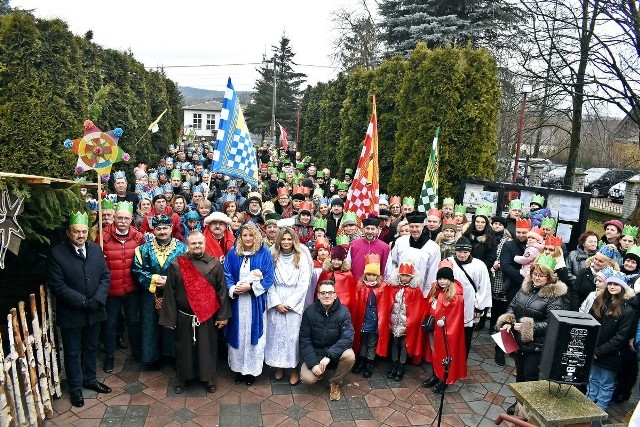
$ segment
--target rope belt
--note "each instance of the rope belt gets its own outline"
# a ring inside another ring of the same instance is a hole
[[[189,314],[184,312],[180,310],[178,310],[178,312],[186,316],[191,317],[191,325],[193,333],[193,339],[194,345],[196,342],[196,327],[200,326],[201,324],[195,315]]]

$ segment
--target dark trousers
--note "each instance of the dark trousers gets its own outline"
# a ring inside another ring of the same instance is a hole
[[[394,362],[399,362],[405,364],[407,359],[406,338],[407,337],[403,336],[397,337],[393,336],[391,342],[391,360]]]
[[[623,368],[618,370],[617,375],[616,387],[613,395],[614,398],[621,397],[628,400],[632,393],[632,390],[638,375],[638,364],[637,353],[631,351],[626,343],[621,348],[620,355],[621,361],[621,365]]]
[[[61,328],[61,332],[64,351],[64,363],[68,385],[70,391],[82,388],[83,381],[88,384],[96,382],[96,360],[97,356],[98,340],[100,332],[100,322],[82,327],[74,328]]]
[[[128,339],[133,356],[139,355],[140,349],[140,334],[139,321],[140,293],[136,291],[120,297],[108,297],[105,306],[108,318],[105,322],[104,334],[105,344],[105,351],[106,357],[114,357],[116,346],[116,339],[119,319],[121,310],[123,309],[128,331]]]
[[[497,322],[498,317],[506,313],[507,309],[509,305],[509,301],[505,301],[493,298],[492,299],[492,303],[490,323],[490,334],[495,332],[495,326]]]
[[[535,381],[539,380],[539,375],[540,373],[539,368],[542,352],[528,352],[518,351],[512,354],[514,354],[516,370],[517,370],[516,378],[516,382]]]
[[[465,337],[466,352],[467,360],[468,360],[471,347],[472,339],[474,329],[472,325],[471,327],[464,327]]]

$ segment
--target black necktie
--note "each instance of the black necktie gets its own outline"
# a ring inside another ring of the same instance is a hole
[[[82,248],[78,248],[77,251],[79,255],[83,258],[85,258],[84,249]]]

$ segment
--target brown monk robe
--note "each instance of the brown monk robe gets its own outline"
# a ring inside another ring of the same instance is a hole
[[[169,268],[159,320],[160,325],[176,330],[176,362],[177,380],[173,390],[178,394],[184,391],[186,381],[197,377],[206,384],[207,391],[212,393],[216,391],[215,378],[217,367],[218,329],[224,327],[231,314],[223,268],[219,260],[204,252],[205,238],[199,231],[192,231],[187,239],[188,249],[187,253],[173,260]]]

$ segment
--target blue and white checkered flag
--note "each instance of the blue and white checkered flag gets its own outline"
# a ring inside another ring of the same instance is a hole
[[[234,177],[243,179],[254,188],[258,187],[258,169],[255,150],[243,115],[237,95],[232,85],[231,78],[229,78],[223,100],[219,126],[213,160],[211,166],[211,170]]]

